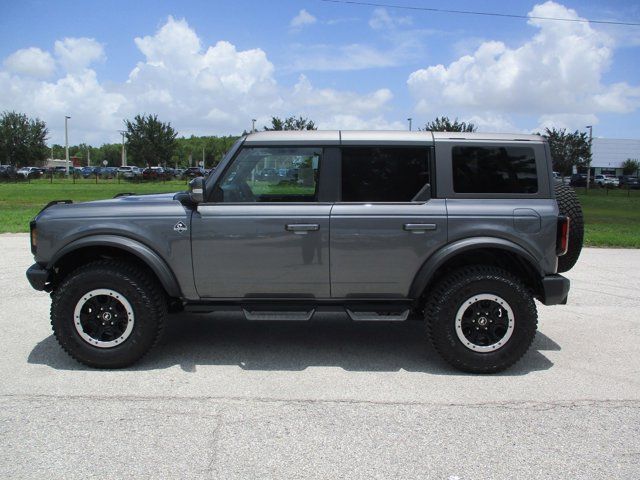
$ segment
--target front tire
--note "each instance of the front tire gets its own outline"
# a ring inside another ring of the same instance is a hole
[[[163,290],[152,277],[127,262],[101,260],[83,266],[69,274],[52,293],[51,321],[55,337],[64,350],[73,358],[81,363],[94,368],[122,368],[138,362],[158,341],[164,328],[167,305]]]
[[[537,327],[537,313],[533,297],[522,282],[505,270],[489,266],[473,266],[459,269],[444,277],[428,297],[425,310],[425,320],[429,337],[435,349],[450,365],[462,371],[474,373],[493,373],[502,371],[514,364],[525,354],[534,339]]]

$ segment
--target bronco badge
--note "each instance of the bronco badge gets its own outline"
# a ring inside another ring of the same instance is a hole
[[[187,232],[187,226],[181,221],[180,221],[174,226],[173,230],[179,233],[184,233],[186,230]]]

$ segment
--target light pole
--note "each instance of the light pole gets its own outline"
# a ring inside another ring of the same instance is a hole
[[[121,161],[121,166],[126,166],[127,164],[126,152],[125,147],[125,137],[126,131],[120,130],[119,129],[119,134],[120,132],[122,136],[122,140]]]
[[[410,117],[411,118],[407,118],[408,123],[409,127],[409,131],[412,131],[412,118]]]
[[[69,173],[69,156],[68,135],[68,121],[71,117],[69,116],[65,116],[65,148],[66,170],[66,174],[68,177]]]
[[[252,132],[250,133],[254,133],[256,131],[255,127],[256,119],[252,119]]]
[[[590,184],[590,166],[591,162],[592,146],[592,132],[593,128],[592,125],[591,125],[584,127],[589,129],[589,140],[590,158],[588,162],[587,163],[587,171],[586,188],[588,191]]]

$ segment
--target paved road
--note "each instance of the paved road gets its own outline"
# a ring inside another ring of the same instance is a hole
[[[90,370],[75,363],[60,350],[51,335],[48,321],[49,295],[30,290],[23,273],[31,262],[26,235],[0,235],[0,331],[3,339],[0,360],[0,478],[291,478],[427,478],[451,480],[497,478],[638,479],[640,470],[640,251],[587,249],[577,267],[568,275],[574,283],[568,306],[540,307],[540,330],[532,349],[516,367],[497,376],[468,376],[449,369],[426,343],[419,323],[355,325],[338,315],[307,324],[249,323],[233,317],[186,315],[172,317],[165,343],[134,369],[107,372]]]

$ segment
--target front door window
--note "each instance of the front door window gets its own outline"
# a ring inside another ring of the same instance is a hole
[[[214,202],[223,203],[286,202],[317,202],[318,171],[321,157],[322,148],[249,147],[242,150],[224,174],[214,192]]]

